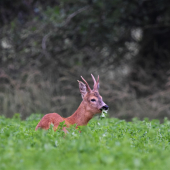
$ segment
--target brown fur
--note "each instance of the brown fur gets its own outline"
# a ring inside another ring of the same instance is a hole
[[[71,125],[76,124],[77,126],[86,125],[93,116],[98,113],[101,113],[101,108],[106,105],[103,101],[98,91],[99,83],[99,76],[97,82],[95,80],[93,76],[92,74],[92,76],[94,83],[94,88],[92,91],[86,81],[82,78],[85,83],[85,84],[80,81],[77,82],[79,82],[79,86],[80,92],[82,96],[83,100],[78,108],[70,117],[64,118],[59,115],[60,114],[55,113],[51,113],[47,114],[42,118],[38,124],[35,129],[36,130],[39,128],[46,129],[46,130],[50,128],[50,124],[52,124],[54,125],[53,129],[56,130],[60,123],[61,122],[65,121],[66,126],[67,127],[62,129],[66,132],[67,130],[65,129]],[[94,99],[93,100],[95,99],[95,102],[90,100]]]

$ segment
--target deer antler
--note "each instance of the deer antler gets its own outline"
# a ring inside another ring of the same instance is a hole
[[[99,80],[99,75],[96,83],[96,81],[92,73],[91,75],[94,83],[93,90],[98,90]]]
[[[94,77],[92,73],[91,75],[94,83],[93,90],[95,88],[96,82],[95,78]]]
[[[91,92],[91,88],[90,87],[84,78],[81,76],[82,80],[85,82],[87,89],[88,92]]]

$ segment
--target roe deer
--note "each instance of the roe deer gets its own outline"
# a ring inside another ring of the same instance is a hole
[[[50,125],[50,124],[54,124],[53,129],[56,130],[60,123],[61,122],[65,121],[66,128],[64,126],[63,130],[66,134],[67,130],[65,129],[70,126],[71,125],[76,124],[77,126],[86,125],[93,116],[98,113],[101,113],[103,109],[107,111],[109,107],[103,102],[102,98],[99,93],[98,88],[99,90],[99,75],[97,81],[97,83],[93,75],[91,73],[92,78],[94,82],[93,90],[92,90],[86,81],[81,75],[81,77],[84,82],[78,81],[79,85],[79,89],[83,100],[76,111],[69,117],[65,118],[61,117],[59,114],[55,113],[51,113],[47,114],[42,118],[38,124],[35,129],[36,131],[38,128],[47,129],[45,130],[49,129]]]

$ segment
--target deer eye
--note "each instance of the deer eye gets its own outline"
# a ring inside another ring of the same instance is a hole
[[[93,102],[97,101],[95,99],[91,99],[92,103]]]

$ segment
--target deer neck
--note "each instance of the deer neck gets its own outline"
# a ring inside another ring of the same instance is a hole
[[[70,124],[77,124],[77,126],[85,125],[89,122],[90,118],[91,120],[94,114],[89,111],[88,112],[87,105],[84,101],[82,101],[78,108],[70,117],[66,118],[66,121]]]

